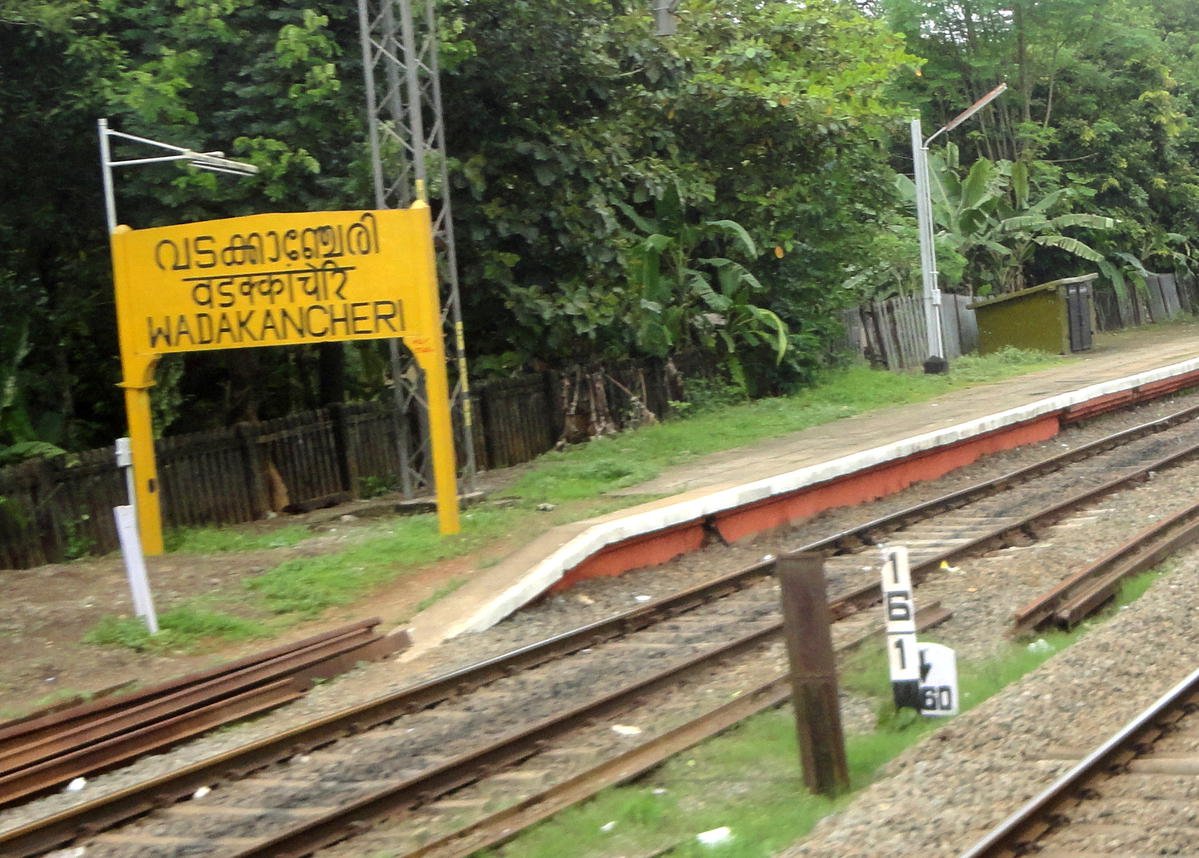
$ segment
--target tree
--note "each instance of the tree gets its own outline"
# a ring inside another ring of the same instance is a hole
[[[1061,74],[1076,64],[1080,56],[1109,38],[1115,27],[1127,27],[1126,3],[1122,0],[971,0],[951,3],[944,0],[884,0],[885,12],[894,29],[905,34],[912,49],[928,60],[919,79],[908,82],[907,92],[928,105],[940,125],[1003,80],[1012,85],[1009,94],[979,115],[971,135],[970,152],[996,160],[1018,160],[1038,157],[1051,140]]]
[[[139,227],[272,210],[359,207],[365,201],[359,65],[357,46],[356,17],[340,2],[257,4],[241,0],[102,0],[97,3],[20,1],[0,12],[0,115],[8,129],[0,144],[5,163],[23,166],[0,175],[0,284],[11,304],[27,311],[0,322],[4,343],[19,342],[27,322],[27,350],[17,374],[16,403],[35,437],[74,448],[107,443],[122,427],[112,298],[94,122],[98,116],[110,116],[114,128],[205,149],[222,148],[261,167],[257,180],[235,182],[172,165],[117,172],[120,219]],[[231,360],[220,354],[190,355],[178,389],[158,399],[180,403],[172,417],[199,426],[255,413],[262,402],[269,417],[296,405],[317,404],[315,361],[294,354],[250,352]]]
[[[883,4],[889,21],[906,35],[913,50],[927,59],[921,78],[908,80],[901,89],[936,118],[946,119],[1002,78],[1012,85],[1011,91],[979,116],[978,126],[961,135],[966,164],[980,157],[1026,163],[1041,173],[1047,188],[1067,188],[1076,208],[1084,205],[1115,219],[1114,227],[1093,234],[1090,248],[1103,257],[1095,263],[1119,291],[1130,274],[1135,281],[1145,266],[1186,270],[1193,266],[1187,255],[1199,233],[1199,178],[1195,165],[1196,146],[1195,109],[1188,84],[1199,82],[1195,69],[1199,15],[1194,4],[1169,0],[1151,3],[1140,0],[977,0],[951,4],[938,0],[888,0]],[[1047,268],[1037,276],[1047,280],[1061,273]],[[1043,267],[1055,257],[1042,254],[1037,263]]]
[[[1046,271],[1046,267],[1035,268],[1037,249],[1047,249],[1097,265],[1105,261],[1103,255],[1064,230],[1075,229],[1110,230],[1117,224],[1112,217],[1071,211],[1074,203],[1089,196],[1078,188],[1054,187],[1055,169],[1040,163],[976,160],[962,177],[958,148],[952,142],[930,159],[930,180],[934,218],[941,231],[937,234],[939,266],[951,286],[963,284],[974,294],[983,295],[1013,291],[1029,285],[1029,270]],[[915,186],[905,175],[896,180],[906,199],[915,200]]]

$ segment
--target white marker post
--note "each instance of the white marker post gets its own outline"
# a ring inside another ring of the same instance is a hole
[[[951,716],[958,713],[958,693],[955,650],[943,645],[917,642],[915,612],[907,548],[900,546],[883,549],[882,590],[886,619],[887,652],[896,708],[910,707],[929,717]]]
[[[117,532],[124,560],[135,613],[144,619],[151,634],[157,634],[159,629],[137,526],[137,519],[135,507],[135,494],[132,488],[132,456],[129,438],[118,438],[115,444],[115,451],[118,466],[124,470],[131,504],[114,507],[114,514]]]
[[[883,552],[882,590],[886,621],[887,652],[894,698],[897,707],[919,708],[920,665],[916,632],[915,613],[907,549],[901,546],[885,548]]]
[[[958,711],[958,689],[955,651],[951,648],[940,644],[930,643],[919,644],[921,682],[920,687],[920,703],[919,707],[921,714],[931,717],[943,717],[956,715]]]

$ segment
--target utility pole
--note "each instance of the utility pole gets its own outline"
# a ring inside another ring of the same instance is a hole
[[[375,202],[377,208],[404,208],[419,200],[431,203],[435,243],[437,247],[443,330],[449,341],[446,351],[455,380],[450,398],[456,421],[458,449],[462,451],[464,486],[472,489],[476,467],[473,440],[473,418],[466,361],[449,183],[438,59],[438,47],[434,0],[358,0]],[[393,388],[397,413],[401,483],[405,497],[412,497],[418,489],[430,487],[429,461],[428,405],[421,372],[410,354],[397,339],[388,341]],[[419,417],[420,435],[414,458],[410,454],[408,415],[415,410]],[[430,163],[435,171],[430,182]]]
[[[678,20],[677,9],[679,0],[651,0],[651,10],[654,18],[655,28],[655,35],[660,36],[676,35]]]
[[[914,164],[914,175],[922,276],[922,287],[925,309],[928,357],[924,363],[925,373],[943,373],[949,370],[943,342],[941,326],[942,295],[939,288],[934,241],[934,230],[928,162],[929,146],[935,138],[956,128],[1008,89],[1006,83],[1001,83],[928,138],[923,140],[920,118],[911,120],[911,141]]]

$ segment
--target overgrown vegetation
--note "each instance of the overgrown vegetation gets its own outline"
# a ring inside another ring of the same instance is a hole
[[[142,618],[133,617],[106,617],[85,635],[84,642],[93,644],[123,647],[145,652],[163,653],[193,650],[205,644],[247,640],[268,636],[270,630],[262,623],[237,617],[225,612],[187,604],[170,609],[158,615],[159,633],[151,636]]]
[[[268,526],[264,529],[238,528],[179,528],[166,532],[164,539],[166,550],[170,552],[204,554],[259,550],[288,547],[295,545],[313,535],[309,529],[301,525]]]
[[[1190,271],[1199,218],[1194,90],[1199,12],[1184,0],[1080,0],[955,3],[909,0],[760,3],[753,0],[683,0],[678,35],[654,37],[648,5],[597,0],[439,0],[442,82],[468,347],[479,375],[508,375],[529,367],[587,367],[694,345],[714,352],[737,384],[755,395],[794,391],[827,366],[843,306],[917,287],[916,242],[911,207],[896,190],[896,176],[912,173],[906,120],[918,112],[931,131],[1006,77],[1011,90],[965,125],[938,140],[934,159],[948,165],[953,151],[973,222],[955,221],[938,193],[945,287],[976,293],[1101,269],[1105,288],[1133,289],[1149,270]],[[235,180],[168,164],[120,172],[117,190],[120,218],[137,227],[274,210],[353,208],[371,204],[357,17],[345,3],[321,0],[264,4],[243,0],[10,0],[0,11],[0,108],[8,121],[0,155],[23,168],[0,176],[0,301],[18,311],[0,318],[0,454],[15,457],[53,449],[77,451],[109,442],[122,428],[107,244],[94,135],[94,118],[107,115],[117,129],[205,149],[220,148],[259,167],[258,177]],[[163,361],[154,398],[158,430],[197,429],[274,416],[340,399],[386,394],[387,360],[375,345],[195,353]]]
[[[266,607],[274,613],[312,616],[331,606],[347,604],[362,597],[381,584],[390,582],[417,568],[449,557],[460,556],[478,548],[486,541],[510,532],[518,518],[511,509],[475,508],[462,513],[463,533],[448,539],[439,535],[435,519],[428,515],[403,518],[378,529],[366,538],[335,554],[291,559],[246,582],[251,591],[261,597]]]

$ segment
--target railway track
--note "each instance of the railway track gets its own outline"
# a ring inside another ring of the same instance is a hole
[[[532,757],[552,738],[628,710],[629,700],[663,692],[738,658],[761,662],[778,644],[777,594],[769,579],[769,560],[615,617],[488,661],[208,761],[0,834],[0,852],[17,855],[35,854],[107,828],[238,774],[253,773],[222,785],[203,799],[179,803],[122,829],[87,838],[87,856],[171,854],[268,855],[305,854],[354,833],[371,819],[408,812]],[[1192,409],[1068,452],[1038,464],[831,535],[804,548],[825,552],[836,615],[850,618],[878,597],[873,545],[886,538],[902,539],[911,551],[917,581],[949,561],[1012,542],[1032,539],[1051,522],[1124,486],[1194,457],[1198,450]]]
[[[0,806],[8,806],[74,778],[103,771],[147,753],[160,751],[210,730],[299,699],[313,680],[332,678],[360,661],[380,659],[404,648],[409,644],[407,633],[384,636],[373,631],[380,621],[376,618],[346,626],[191,675],[140,690],[34,714],[0,726]]]
[[[1034,853],[1042,858],[1095,855],[1194,854],[1199,827],[1196,823],[1194,782],[1199,770],[1199,671],[1194,672],[1129,722],[1112,737],[964,853],[961,858],[1011,858]]]

